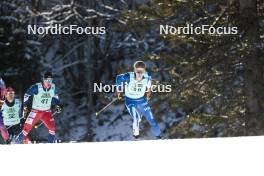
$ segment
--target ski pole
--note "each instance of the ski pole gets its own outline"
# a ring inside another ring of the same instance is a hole
[[[17,124],[13,125],[12,125],[8,127],[7,126],[7,130],[16,125],[19,125]],[[20,117],[19,120],[23,119],[25,117]]]
[[[35,127],[35,129],[40,127],[40,125],[41,127],[43,123],[42,121],[39,125],[35,125],[34,129]],[[52,115],[53,116],[59,112],[55,111]]]
[[[117,100],[118,100],[118,98],[114,98],[113,100],[104,107],[99,111],[98,111],[94,114],[97,116],[103,111]]]

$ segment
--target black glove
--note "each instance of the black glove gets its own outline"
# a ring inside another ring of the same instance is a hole
[[[56,105],[55,108],[55,112],[57,113],[61,113],[62,109],[62,107],[58,105]]]
[[[22,113],[24,120],[27,116],[29,111],[27,107],[25,106],[23,109],[23,115]]]

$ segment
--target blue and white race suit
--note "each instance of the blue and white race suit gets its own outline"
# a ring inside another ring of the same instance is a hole
[[[133,121],[133,132],[134,136],[138,136],[139,135],[139,131],[140,113],[147,120],[151,127],[153,133],[156,137],[161,135],[161,131],[154,117],[150,107],[148,104],[145,94],[147,89],[151,88],[151,76],[148,75],[148,73],[144,73],[143,77],[141,81],[136,80],[136,74],[133,72],[129,72],[127,73],[121,74],[116,77],[116,84],[118,91],[121,91],[122,86],[124,86],[125,96],[125,104],[128,111]]]

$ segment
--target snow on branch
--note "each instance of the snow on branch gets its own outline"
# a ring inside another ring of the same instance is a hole
[[[116,12],[119,12],[119,10],[107,5],[100,3],[100,6],[108,10]]]
[[[107,20],[115,18],[115,14],[120,11],[119,10],[111,7],[102,3],[99,4],[102,8],[108,11],[110,11],[109,13],[103,12],[90,8],[85,7],[75,3],[71,3],[73,4],[65,5],[57,5],[53,7],[50,11],[40,12],[33,12],[30,8],[25,9],[34,17],[41,17],[44,19],[44,23],[43,21],[42,24],[46,24],[51,25],[51,24],[60,23],[60,24],[65,23],[70,20],[72,19],[76,19],[81,22],[83,19],[83,21],[97,18],[99,17],[107,19]]]
[[[104,17],[110,18],[114,16],[113,15],[102,13],[97,11],[93,9],[87,9],[86,12],[90,13],[94,13],[99,16]]]
[[[73,66],[81,63],[84,63],[84,61],[78,61],[80,60],[76,61],[75,61],[71,63],[63,65],[62,67],[56,68],[57,69],[53,72],[56,73],[57,73],[65,69]]]
[[[17,22],[18,21],[17,18],[16,18],[12,16],[1,16],[0,19],[0,21],[4,21],[13,22]]]

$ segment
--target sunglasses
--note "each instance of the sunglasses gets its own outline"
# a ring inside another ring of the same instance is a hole
[[[47,83],[52,83],[53,79],[49,79],[51,78],[47,79],[42,80]]]

